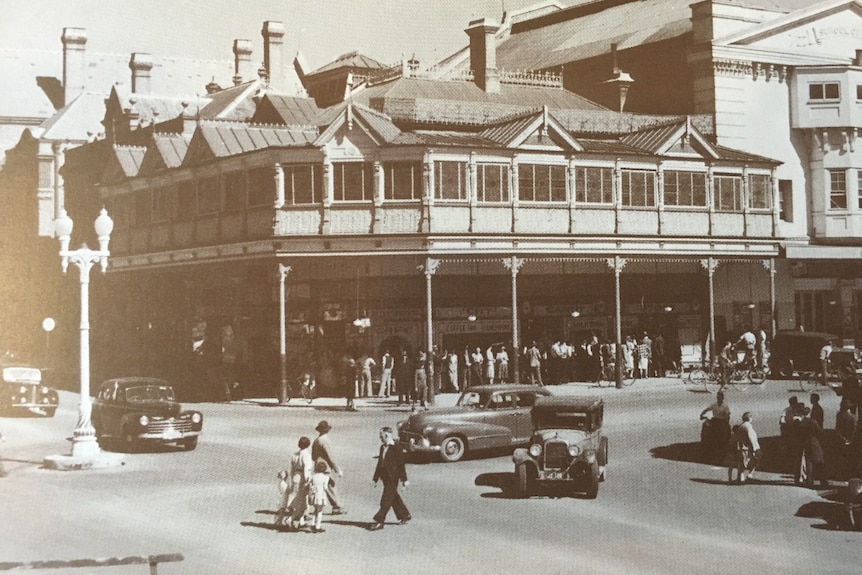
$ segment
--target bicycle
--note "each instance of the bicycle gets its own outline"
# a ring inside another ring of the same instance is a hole
[[[740,391],[746,391],[749,383],[760,384],[765,380],[765,370],[750,359],[735,363],[732,367],[728,366],[712,365],[692,369],[689,373],[689,382],[696,384],[702,384],[707,392],[714,393],[731,387]]]
[[[841,381],[850,370],[855,374],[855,369],[846,366],[836,365],[831,361],[827,361],[827,377],[825,382],[823,379],[822,372],[818,371],[809,371],[799,372],[799,379],[800,387],[803,391],[810,392],[819,389],[829,388],[833,391],[841,387],[840,383],[832,383],[833,380]]]
[[[297,384],[287,383],[286,395],[283,403],[289,403],[293,397],[301,397],[305,400],[307,404],[311,404],[316,397],[316,382],[310,375],[306,373],[302,377],[298,383],[299,389],[297,390],[294,386]]]
[[[605,363],[600,370],[600,377],[596,384],[600,387],[612,387],[616,386],[616,367],[615,363]],[[632,375],[623,370],[622,385],[627,387],[632,385],[636,379]]]

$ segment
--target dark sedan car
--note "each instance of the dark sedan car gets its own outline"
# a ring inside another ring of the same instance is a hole
[[[832,334],[820,332],[794,331],[779,331],[772,341],[769,360],[770,373],[775,377],[792,377],[796,374],[817,373],[821,372],[820,352],[826,343],[832,341],[833,350],[829,357],[829,379],[839,380],[843,369],[855,373],[859,368],[859,349],[841,347],[841,338]]]
[[[195,449],[202,427],[202,413],[192,410],[183,410],[175,395],[173,387],[166,381],[154,378],[126,377],[106,381],[99,387],[92,410],[92,423],[101,444],[119,442],[126,451],[133,451],[139,444],[152,443],[178,444],[188,450]]]
[[[459,461],[467,452],[524,445],[529,442],[533,430],[530,411],[538,395],[545,396],[550,394],[545,388],[529,385],[500,384],[476,386],[466,389],[454,407],[413,414],[409,419],[398,424],[399,444],[409,453],[438,453],[444,462]]]
[[[59,397],[56,390],[43,384],[41,371],[37,368],[24,366],[2,366],[2,381],[0,381],[0,412],[12,414],[25,414],[30,413],[49,417],[53,417],[59,404]]]

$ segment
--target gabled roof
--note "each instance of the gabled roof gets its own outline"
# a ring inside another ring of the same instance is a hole
[[[182,116],[183,112],[187,110],[191,113],[198,114],[211,100],[208,96],[186,95],[176,95],[170,96],[164,95],[132,93],[125,86],[117,84],[113,87],[107,103],[107,109],[120,110],[125,114],[127,110],[137,115],[140,125],[156,124],[169,121]]]
[[[755,42],[767,36],[773,35],[792,28],[802,27],[809,23],[828,15],[849,8],[855,8],[857,12],[862,11],[862,3],[857,0],[833,0],[825,2],[810,2],[786,15],[768,21],[716,40],[717,43],[726,44],[739,44],[743,45]]]
[[[141,167],[141,163],[147,150],[146,147],[113,145],[109,154],[100,180],[103,184],[137,176]]]
[[[311,126],[316,125],[316,118],[321,114],[321,110],[312,98],[293,96],[286,96],[278,94],[266,94],[259,102],[256,110],[251,120],[252,123],[278,123],[290,126]]]
[[[706,140],[691,124],[690,120],[687,119],[666,125],[630,133],[621,138],[622,143],[641,149],[656,155],[669,155],[690,156],[694,155],[718,158],[718,154],[713,145]]]
[[[359,126],[376,144],[391,143],[402,134],[401,130],[393,123],[389,117],[367,107],[350,101],[332,107],[320,116],[320,120],[329,120],[325,128],[314,142],[315,146],[320,146],[331,140],[345,125],[349,131]]]
[[[179,167],[186,155],[191,137],[191,134],[163,134],[157,133],[152,136],[151,142],[143,159],[139,171],[140,175],[150,174],[165,169]]]
[[[581,146],[549,112],[548,108],[544,107],[541,111],[534,112],[523,116],[485,129],[478,135],[510,148],[516,148],[526,145],[529,138],[533,138],[532,144],[545,145],[553,145],[578,151],[582,150]]]
[[[306,78],[334,70],[343,69],[362,69],[381,70],[389,67],[381,63],[356,51],[352,51],[339,56],[334,60],[313,71],[306,74]]]
[[[222,157],[227,157],[272,147],[301,147],[311,145],[317,136],[317,130],[276,126],[264,126],[235,122],[209,121],[205,120],[200,123],[191,140],[183,164],[196,163]]]
[[[105,116],[105,93],[86,92],[80,95],[70,103],[44,122],[41,126],[42,130],[41,139],[51,140],[81,142],[91,140],[96,136],[104,132],[105,128],[102,122]]]
[[[209,119],[219,119],[243,121],[249,121],[255,112],[256,106],[254,99],[265,90],[265,86],[259,78],[236,86],[229,87],[207,95],[208,100],[201,110],[201,117]]]

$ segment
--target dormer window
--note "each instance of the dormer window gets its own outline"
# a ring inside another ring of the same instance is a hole
[[[809,84],[809,101],[838,100],[840,99],[840,93],[839,84],[836,82],[818,82]]]

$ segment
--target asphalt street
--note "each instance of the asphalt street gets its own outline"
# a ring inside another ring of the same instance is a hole
[[[426,462],[407,465],[411,484],[404,495],[414,520],[397,526],[393,514],[383,531],[367,531],[382,491],[371,484],[378,444],[377,430],[407,417],[410,411],[389,399],[359,399],[357,413],[343,410],[343,400],[325,399],[279,407],[270,399],[192,405],[204,412],[204,433],[195,452],[166,449],[126,455],[124,466],[102,470],[58,472],[40,468],[43,456],[68,452],[67,440],[77,420],[77,395],[61,391],[61,405],[54,419],[1,418],[0,429],[8,438],[0,449],[9,476],[0,480],[0,562],[183,553],[184,561],[159,565],[159,574],[282,574],[287,572],[376,574],[529,573],[802,573],[859,574],[862,533],[835,528],[840,505],[834,501],[836,488],[814,490],[796,486],[769,454],[755,484],[726,485],[726,469],[698,461],[699,412],[715,398],[676,379],[640,381],[622,390],[573,384],[551,388],[556,393],[601,395],[606,400],[605,427],[611,445],[608,472],[597,499],[540,496],[525,500],[513,499],[508,489],[514,468],[509,453],[472,458],[453,464]],[[345,475],[339,481],[348,514],[324,516],[322,534],[280,532],[271,525],[278,498],[275,473],[286,465],[300,435],[315,436],[314,427],[323,418],[332,424],[331,438]],[[727,392],[734,423],[749,410],[766,449],[777,449],[778,418],[792,393],[808,399],[794,382],[770,381],[742,392]],[[45,570],[52,575],[146,573],[147,566]],[[826,427],[833,427],[839,397],[825,391]],[[440,395],[438,405],[453,404],[455,394]]]

